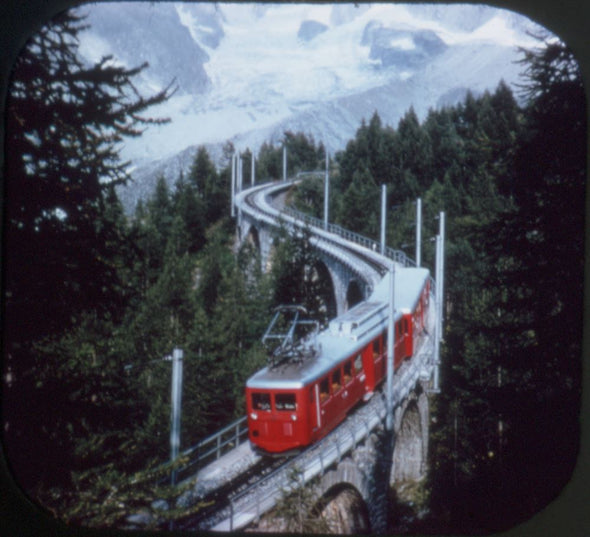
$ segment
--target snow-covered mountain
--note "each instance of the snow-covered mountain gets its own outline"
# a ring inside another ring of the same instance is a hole
[[[456,103],[470,90],[476,94],[494,89],[502,79],[511,85],[519,80],[518,46],[535,46],[527,31],[539,29],[533,22],[515,13],[482,5],[324,4],[311,3],[263,4],[129,2],[125,3],[85,5],[90,29],[81,36],[80,53],[92,62],[107,54],[129,67],[148,61],[150,65],[138,83],[139,90],[150,94],[174,81],[179,89],[170,100],[151,113],[173,119],[170,124],[149,128],[140,139],[127,141],[121,156],[134,162],[134,185],[121,194],[128,207],[151,188],[160,172],[173,182],[181,169],[188,168],[198,145],[207,145],[213,155],[221,155],[221,145],[230,139],[238,149],[257,150],[264,141],[279,143],[285,130],[302,131],[323,142],[330,151],[342,149],[364,120],[377,111],[383,123],[394,126],[411,105],[422,119],[429,108]]]

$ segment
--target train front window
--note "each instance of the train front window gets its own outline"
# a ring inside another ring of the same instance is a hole
[[[252,393],[252,406],[254,410],[258,410],[271,411],[270,393]]]
[[[297,409],[296,400],[295,394],[289,393],[277,393],[275,396],[275,404],[276,410],[281,411],[293,411]]]

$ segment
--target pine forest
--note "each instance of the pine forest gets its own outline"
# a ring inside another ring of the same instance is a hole
[[[176,347],[183,349],[185,371],[181,431],[182,447],[188,447],[245,413],[243,390],[246,379],[267,362],[260,340],[277,304],[305,304],[324,324],[327,319],[317,282],[303,278],[315,255],[308,241],[281,232],[271,268],[261,267],[259,253],[249,242],[237,248],[234,220],[230,216],[231,142],[226,144],[222,163],[215,163],[203,146],[179,177],[160,177],[154,192],[129,214],[117,198],[117,187],[131,181],[118,150],[125,139],[167,119],[149,116],[151,107],[168,99],[175,86],[145,97],[134,91],[134,75],[150,67],[120,68],[106,60],[89,67],[78,61],[76,39],[86,23],[71,10],[32,38],[14,68],[7,102],[4,237],[4,308],[2,409],[4,454],[17,484],[51,516],[71,526],[122,527],[128,515],[171,491],[156,489],[145,475],[169,458],[170,363],[162,359]],[[444,345],[442,349],[441,392],[434,401],[423,515],[408,528],[408,532],[475,533],[503,530],[527,519],[555,499],[573,475],[579,449],[586,153],[585,95],[576,59],[563,43],[539,36],[540,48],[520,51],[525,84],[515,92],[505,84],[481,95],[468,94],[460,104],[431,110],[423,121],[410,108],[396,126],[384,124],[377,111],[360,124],[354,138],[330,159],[330,221],[378,241],[381,185],[387,185],[387,244],[413,255],[416,198],[423,199],[423,238],[436,236],[439,211],[447,213]],[[285,132],[282,142],[289,152],[288,174],[323,169],[327,152],[322,144],[304,133]],[[288,201],[297,210],[322,218],[323,179],[309,178],[292,191]],[[256,176],[263,181],[282,178],[282,146],[264,143],[257,153]],[[424,240],[423,265],[434,267],[434,243]],[[251,150],[243,154],[247,185]]]

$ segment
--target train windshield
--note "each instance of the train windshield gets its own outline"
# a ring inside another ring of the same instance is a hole
[[[262,410],[271,411],[270,393],[252,393],[252,406],[254,410]]]
[[[296,400],[295,394],[291,393],[277,393],[275,396],[275,404],[276,410],[281,411],[292,411],[297,409]]]

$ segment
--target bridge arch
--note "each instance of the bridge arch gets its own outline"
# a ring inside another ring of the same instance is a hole
[[[259,232],[255,225],[251,225],[248,230],[247,236],[246,236],[245,240],[254,247],[255,247],[259,254],[261,251],[261,246]]]
[[[347,483],[341,483],[330,488],[327,492],[321,499],[318,505],[318,510],[330,529],[330,533],[354,535],[369,534],[371,531],[370,519],[367,505],[364,499],[358,490],[353,486]]]
[[[356,279],[352,279],[349,283],[346,293],[346,305],[347,309],[351,308],[365,299],[365,297],[360,283]]]
[[[391,479],[392,483],[399,483],[409,481],[418,481],[425,475],[428,445],[428,428],[429,412],[427,395],[418,387],[404,402],[397,410],[395,427],[396,433],[396,438],[394,447]]]
[[[329,269],[321,259],[317,259],[312,267],[308,276],[309,277],[319,293],[318,299],[320,303],[320,309],[325,310],[325,315],[328,320],[337,316],[337,304],[336,291],[332,275]]]

